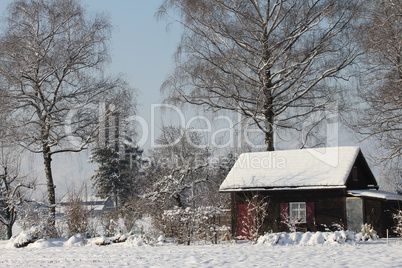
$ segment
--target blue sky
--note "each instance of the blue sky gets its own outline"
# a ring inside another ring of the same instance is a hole
[[[173,54],[180,38],[180,32],[179,27],[169,27],[169,31],[166,30],[167,21],[158,21],[155,17],[156,11],[162,1],[160,0],[113,0],[84,0],[83,2],[89,12],[105,12],[110,15],[111,22],[114,27],[113,33],[111,50],[112,62],[109,71],[112,73],[123,73],[132,86],[138,90],[137,95],[138,108],[137,113],[149,122],[151,105],[160,103],[164,98],[160,93],[160,87],[164,80],[173,68]]]
[[[112,63],[109,70],[113,73],[125,73],[130,84],[139,90],[138,97],[138,102],[140,106],[138,110],[139,114],[146,113],[150,103],[159,103],[163,100],[159,93],[160,86],[173,67],[173,61],[172,57],[179,40],[179,31],[178,27],[171,27],[169,31],[166,31],[166,21],[157,21],[154,15],[162,1],[150,0],[145,1],[143,0],[84,0],[83,3],[88,6],[87,10],[91,12],[105,12],[109,14],[114,27],[112,39],[112,45],[111,49]]]

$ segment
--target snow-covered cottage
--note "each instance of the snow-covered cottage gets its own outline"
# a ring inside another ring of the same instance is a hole
[[[234,236],[248,236],[244,222],[251,222],[249,210],[251,197],[256,193],[269,202],[267,216],[264,222],[262,232],[275,231],[286,231],[290,228],[305,231],[324,231],[339,228],[360,231],[362,224],[366,223],[371,224],[380,236],[384,236],[387,228],[391,232],[394,225],[392,214],[396,212],[402,199],[402,195],[381,191],[359,147],[332,147],[330,148],[308,149],[250,153],[245,153],[240,156],[220,187],[220,192],[230,192],[232,196],[232,231]]]
[[[82,199],[79,204],[84,211],[89,213],[89,215],[93,217],[97,217],[107,212],[113,211],[115,210],[114,201],[113,197],[101,198],[98,196],[91,196]],[[74,204],[72,204],[70,198],[67,196],[65,196],[56,207],[57,214],[61,216],[65,215],[68,211]]]

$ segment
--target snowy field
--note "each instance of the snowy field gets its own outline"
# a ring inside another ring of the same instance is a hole
[[[385,239],[375,241],[350,244],[310,245],[281,245],[238,243],[239,244],[195,245],[189,246],[170,244],[151,246],[132,243],[122,243],[105,246],[99,246],[90,243],[84,246],[64,240],[39,241],[24,248],[13,248],[8,241],[0,241],[0,267],[165,267],[243,267],[370,267],[402,267],[402,239],[391,239],[388,244]]]

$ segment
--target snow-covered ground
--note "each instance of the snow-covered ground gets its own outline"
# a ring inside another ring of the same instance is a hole
[[[177,245],[168,243],[151,246],[134,241],[104,246],[96,246],[93,240],[84,246],[79,239],[64,239],[39,241],[24,248],[14,248],[9,241],[0,241],[0,267],[133,267],[232,267],[350,267],[402,267],[402,239],[390,239],[388,244],[385,239],[368,242],[336,244],[336,243],[313,245],[284,245],[265,243],[252,244],[247,243],[208,245]]]

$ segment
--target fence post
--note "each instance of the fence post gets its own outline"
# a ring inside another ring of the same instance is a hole
[[[388,246],[389,244],[389,231],[387,228],[386,230],[387,244]]]

